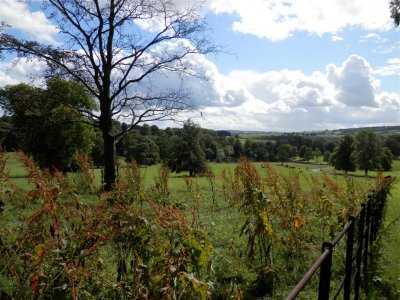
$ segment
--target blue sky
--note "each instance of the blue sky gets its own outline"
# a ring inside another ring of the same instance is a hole
[[[227,53],[192,58],[202,63],[209,76],[208,84],[189,80],[186,86],[192,93],[203,114],[185,115],[204,127],[214,129],[232,129],[278,131],[300,131],[383,125],[400,125],[400,30],[393,27],[388,6],[388,0],[325,0],[206,0],[202,13],[212,30],[211,36],[215,42],[224,46]],[[45,15],[35,1],[28,4],[14,0],[0,0],[0,20],[9,23],[14,31],[50,43],[57,38],[57,29]],[[11,61],[2,61],[0,65],[0,86],[27,81],[30,74],[40,74],[44,64],[24,61],[11,68]],[[186,0],[175,0],[176,5],[185,5]],[[159,84],[168,85],[167,79]]]

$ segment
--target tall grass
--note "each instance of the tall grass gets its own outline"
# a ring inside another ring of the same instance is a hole
[[[30,189],[22,189],[12,183],[14,179],[3,175],[1,195],[5,207],[0,213],[0,252],[4,254],[0,259],[0,290],[15,298],[54,297],[86,298],[151,299],[205,299],[213,297],[219,299],[249,299],[266,296],[281,299],[303,274],[312,261],[319,255],[321,242],[336,235],[349,215],[355,212],[371,188],[375,188],[375,181],[316,174],[301,164],[291,168],[267,164],[254,164],[242,158],[235,164],[212,165],[213,169],[204,178],[192,178],[171,173],[165,165],[143,169],[133,162],[120,171],[120,176],[112,192],[104,193],[95,181],[94,171],[88,163],[81,168],[81,181],[78,185],[67,176],[58,172],[49,173],[40,169],[27,157],[20,153],[30,184]],[[0,155],[0,167],[2,162],[8,166]]]

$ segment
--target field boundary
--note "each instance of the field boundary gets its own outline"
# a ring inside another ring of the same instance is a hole
[[[364,283],[364,289],[368,291],[368,266],[373,254],[371,250],[372,245],[377,238],[379,230],[383,217],[388,193],[387,189],[384,188],[369,195],[365,203],[361,204],[361,207],[355,215],[348,218],[348,221],[339,234],[331,242],[325,241],[322,244],[322,253],[316,260],[303,277],[291,291],[285,299],[290,300],[295,299],[310,281],[316,272],[320,270],[319,278],[318,299],[337,299],[341,293],[344,300],[349,300],[352,294],[355,300],[359,299],[361,283]],[[345,258],[344,277],[335,291],[331,291],[332,261],[335,246],[346,236],[346,245]],[[392,180],[389,177],[384,180]],[[357,245],[356,249],[353,245]]]

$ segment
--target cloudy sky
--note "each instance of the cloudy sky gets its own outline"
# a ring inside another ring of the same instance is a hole
[[[387,0],[207,0],[202,11],[212,31],[214,41],[224,46],[227,52],[216,56],[196,57],[197,62],[203,64],[209,78],[208,84],[194,80],[187,83],[204,116],[194,115],[194,121],[206,128],[276,131],[299,131],[382,125],[400,125],[400,30],[393,27]],[[8,23],[12,30],[43,42],[52,43],[56,41],[57,29],[33,0],[29,5],[17,0],[0,0],[0,22]],[[0,86],[29,81],[28,76],[42,71],[43,64],[33,61],[21,61],[15,66],[10,60],[0,61]],[[160,86],[168,84],[168,79],[160,77]]]

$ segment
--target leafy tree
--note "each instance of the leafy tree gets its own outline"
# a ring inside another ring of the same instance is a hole
[[[305,153],[307,148],[310,148],[305,145],[302,145],[300,148],[299,152],[299,156],[302,158],[304,158]]]
[[[12,151],[15,149],[19,148],[16,134],[12,120],[12,116],[4,116],[0,118],[0,143],[3,148],[7,151]]]
[[[332,142],[327,142],[325,146],[326,150],[332,153],[333,153],[334,150],[336,146],[336,144]]]
[[[40,166],[50,168],[55,167],[61,170],[65,171],[71,168],[77,153],[89,154],[92,146],[92,139],[94,135],[92,127],[86,124],[86,119],[70,107],[79,107],[89,109],[94,109],[94,103],[83,87],[79,83],[54,79],[47,81],[47,89],[34,88],[24,84],[4,87],[0,92],[1,105],[6,112],[11,115],[14,129],[17,135],[18,144],[21,149],[31,154]]]
[[[387,147],[383,147],[382,150],[380,162],[380,166],[383,171],[389,171],[392,169],[392,165],[393,157],[392,153]]]
[[[325,162],[329,162],[331,157],[331,152],[327,150],[327,151],[324,152],[323,157],[323,161]]]
[[[316,161],[318,161],[320,156],[322,155],[322,153],[320,149],[319,148],[315,148],[317,149],[313,150],[313,155],[316,159]]]
[[[275,157],[273,153],[273,145],[270,144],[270,142],[264,143],[257,142],[252,144],[252,151],[257,162],[258,161],[275,161]]]
[[[239,157],[243,154],[244,150],[243,152],[243,147],[241,142],[239,138],[235,138],[233,145],[234,157],[238,158]]]
[[[287,153],[288,157],[288,159],[297,155],[297,151],[296,147],[294,147],[289,144],[285,144],[280,144],[277,149],[277,154],[279,158],[279,153],[283,150]]]
[[[321,138],[318,138],[314,140],[312,144],[312,148],[315,149],[319,149],[321,153],[324,153],[326,149],[325,144],[325,140]]]
[[[206,157],[206,159],[210,161],[214,161],[217,157],[218,155],[218,148],[215,131],[214,132],[210,130],[202,130],[201,139],[201,145],[205,153]]]
[[[244,153],[248,158],[252,158],[254,155],[252,149],[252,143],[250,139],[246,139],[244,146]]]
[[[307,145],[304,151],[303,159],[308,162],[313,158],[313,151],[311,147],[307,147]]]
[[[355,136],[354,143],[354,153],[353,155],[357,165],[360,169],[364,170],[366,176],[368,176],[368,171],[374,168],[379,168],[380,164],[382,152],[382,143],[377,134],[371,131],[361,131]]]
[[[57,46],[32,40],[24,40],[17,32],[4,30],[0,31],[0,52],[31,58],[36,58],[47,63],[47,75],[73,79],[80,83],[98,103],[99,113],[84,107],[73,107],[82,114],[91,117],[92,124],[98,127],[102,133],[104,151],[104,173],[105,189],[110,190],[116,178],[115,163],[115,142],[138,124],[161,119],[175,119],[179,112],[192,110],[194,106],[183,83],[188,76],[204,77],[199,70],[199,65],[191,63],[189,56],[209,53],[218,50],[206,35],[207,27],[204,20],[198,12],[201,4],[196,1],[191,2],[184,6],[177,5],[175,1],[165,0],[139,1],[121,0],[100,1],[93,0],[47,0],[43,11],[48,14],[58,30]],[[176,79],[176,85],[158,89],[152,83],[155,76],[171,76]],[[112,120],[122,116],[130,122],[124,130],[117,132],[113,130],[115,125]],[[151,27],[151,30],[142,29]]]
[[[400,0],[391,0],[389,6],[390,4],[391,18],[392,18],[394,23],[396,27],[400,25]]]
[[[345,135],[341,140],[337,147],[335,149],[332,155],[331,160],[331,164],[338,170],[344,170],[346,174],[350,171],[355,171],[355,163],[353,158],[354,144],[354,138],[350,135]]]
[[[200,144],[201,132],[199,126],[188,120],[184,125],[179,135],[173,137],[173,140],[171,144],[170,155],[168,162],[168,166],[172,171],[177,172],[188,171],[190,176],[192,177],[196,175],[202,175],[206,168],[206,161],[205,154]]]
[[[301,135],[296,135],[289,138],[289,143],[294,146],[299,150],[303,145],[306,146],[310,146],[312,145],[312,141],[309,139]]]
[[[395,157],[396,156],[400,156],[400,135],[391,135],[386,139],[385,143],[385,147],[389,148],[389,149]]]
[[[289,159],[289,154],[285,149],[281,149],[281,151],[280,149],[277,156],[279,161],[283,162],[287,162]]]
[[[93,139],[93,146],[91,151],[91,155],[93,163],[97,166],[101,166],[103,163],[104,152],[103,141],[101,131],[97,130],[95,130],[95,133]]]
[[[169,157],[170,141],[171,140],[164,130],[159,130],[156,137],[155,136],[154,141],[157,145],[159,149],[160,159],[160,160],[165,162],[167,161]]]
[[[160,159],[159,149],[156,143],[150,138],[146,136],[139,136],[137,142],[134,144],[129,146],[127,150],[127,154],[126,156],[127,160],[135,160],[140,165],[150,165],[157,164]]]

